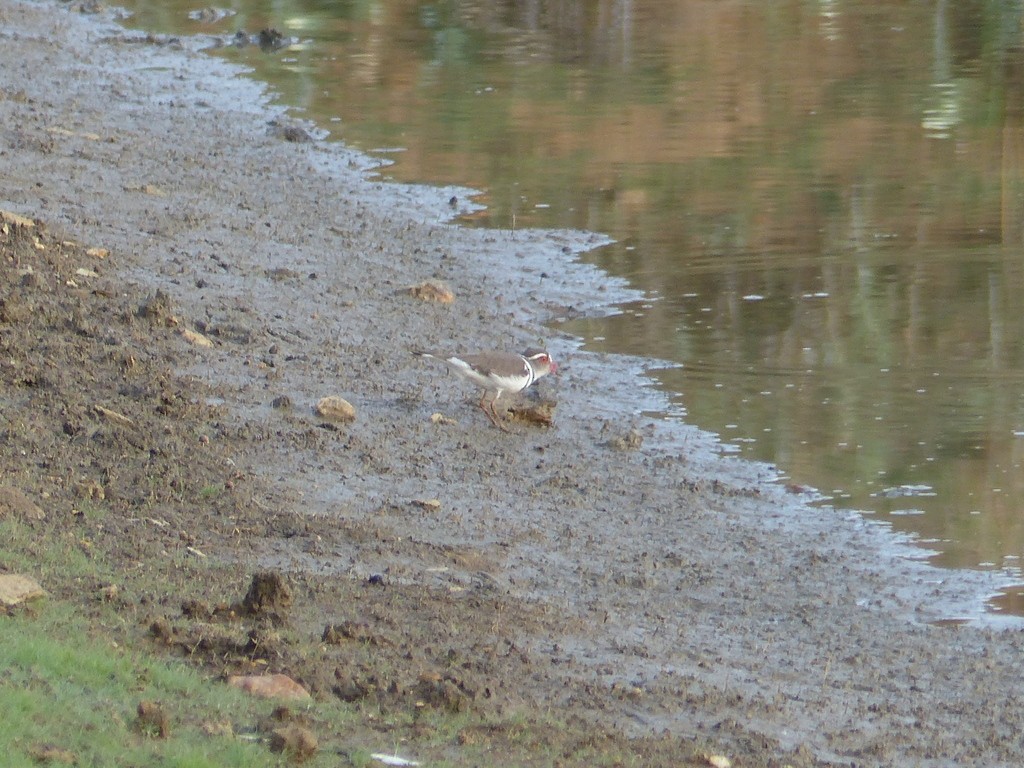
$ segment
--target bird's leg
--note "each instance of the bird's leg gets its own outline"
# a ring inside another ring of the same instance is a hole
[[[487,406],[486,399],[488,394],[488,390],[484,390],[478,404],[481,410],[487,415],[490,420],[494,423],[494,418]]]
[[[489,408],[485,403],[487,395],[487,391],[485,391],[482,397],[479,405],[494,425],[503,431],[508,432],[508,428],[501,423],[495,408],[495,402],[500,395],[496,394],[489,404]]]

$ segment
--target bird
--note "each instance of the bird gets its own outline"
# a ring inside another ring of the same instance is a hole
[[[496,401],[506,392],[517,393],[527,388],[540,378],[550,373],[557,373],[557,365],[546,351],[530,349],[521,354],[497,352],[461,355],[450,355],[446,353],[418,351],[414,353],[422,357],[444,361],[456,374],[484,389],[478,405],[496,427],[504,431],[509,431],[501,422],[495,407]],[[488,402],[487,396],[494,393]]]

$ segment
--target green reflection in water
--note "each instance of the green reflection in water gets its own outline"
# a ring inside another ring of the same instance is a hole
[[[132,3],[137,24],[147,29],[220,35],[272,26],[303,41],[276,54],[226,48],[223,55],[246,63],[301,112],[354,146],[402,148],[388,174],[400,179],[467,184],[481,189],[488,209],[476,222],[494,226],[572,226],[610,233],[617,241],[592,259],[658,297],[610,318],[575,320],[564,327],[587,338],[589,348],[654,356],[683,364],[656,375],[688,420],[722,435],[749,456],[778,463],[790,476],[936,543],[944,565],[1013,564],[1024,548],[1021,472],[1024,420],[1024,222],[1024,63],[1020,3],[718,2],[687,0],[484,2],[237,2],[234,15],[212,25],[188,21],[186,2]]]

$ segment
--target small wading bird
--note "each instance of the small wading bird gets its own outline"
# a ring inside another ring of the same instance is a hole
[[[545,351],[527,350],[524,354],[490,353],[456,356],[448,356],[442,353],[416,352],[419,356],[443,361],[457,374],[484,389],[479,405],[495,426],[504,431],[509,431],[501,422],[495,407],[496,400],[505,392],[517,393],[527,388],[538,379],[557,370],[557,365]],[[487,400],[488,394],[492,394],[491,399]]]

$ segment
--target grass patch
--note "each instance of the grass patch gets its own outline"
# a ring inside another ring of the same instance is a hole
[[[168,657],[144,639],[147,606],[194,597],[225,600],[230,596],[214,594],[219,584],[245,585],[231,567],[227,576],[215,565],[175,551],[158,567],[118,569],[100,546],[103,533],[86,523],[32,525],[9,519],[0,521],[0,568],[35,576],[52,595],[0,619],[0,749],[5,767],[74,764],[84,766],[171,766],[184,768],[290,766],[289,755],[271,752],[267,733],[256,730],[279,704],[251,698],[211,678],[210,670],[196,669],[194,661]],[[490,715],[475,709],[419,706],[412,692],[404,700],[369,697],[350,704],[330,696],[320,697],[309,707],[289,707],[318,737],[321,748],[304,763],[304,768],[382,765],[370,755],[380,751],[413,757],[434,768],[477,765],[507,766],[604,765],[627,766],[638,764],[622,744],[567,737],[573,729],[549,713],[514,711]],[[411,675],[378,647],[366,642],[347,663],[383,681],[410,679]],[[290,627],[274,630],[293,663],[312,662],[326,653],[316,632]],[[153,704],[164,716],[165,730],[137,714],[140,703]],[[244,638],[245,626],[215,625],[211,628]],[[113,598],[103,597],[105,584],[119,587]]]
[[[210,685],[196,671],[146,655],[126,652],[104,637],[92,638],[92,628],[66,604],[45,602],[35,605],[36,610],[0,617],[0,748],[7,766],[33,766],[43,762],[110,766],[253,767],[279,765],[278,756],[236,734],[240,723],[255,723],[257,703],[226,687]],[[136,714],[140,702],[153,702],[166,717],[166,734],[162,737]]]
[[[206,485],[200,490],[199,495],[201,499],[206,500],[220,496],[224,493],[224,487],[220,485]]]

